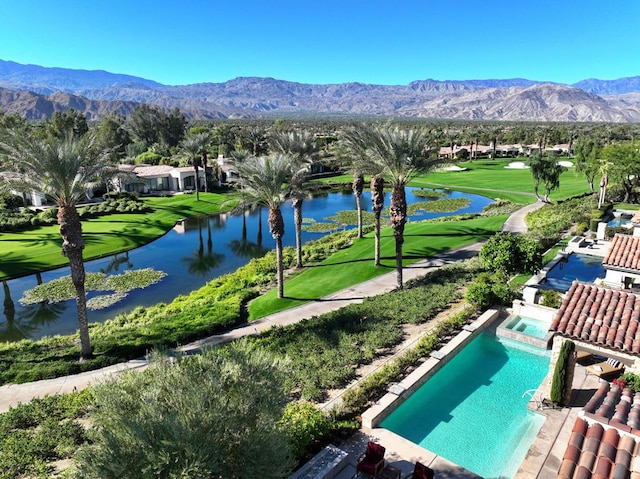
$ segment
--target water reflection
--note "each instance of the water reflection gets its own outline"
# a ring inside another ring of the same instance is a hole
[[[193,219],[183,220],[183,223],[189,223],[194,219],[197,226],[199,244],[197,249],[193,250],[192,255],[183,257],[179,260],[186,264],[189,273],[200,276],[206,276],[212,270],[218,267],[224,259],[225,255],[220,253],[213,252],[212,228],[211,224],[213,218],[209,217],[198,217]],[[202,223],[206,223],[207,231],[207,249],[205,253],[205,250],[202,231]]]
[[[162,302],[168,303],[178,295],[187,294],[215,278],[233,271],[247,263],[252,258],[257,257],[274,248],[274,242],[268,234],[267,218],[260,207],[240,215],[220,214],[188,219],[180,222],[164,236],[142,247],[126,252],[87,262],[86,272],[102,272],[106,274],[121,274],[124,270],[150,268],[163,271],[168,274],[162,281],[143,290],[134,290],[122,301],[107,308],[89,312],[89,321],[102,322],[121,313],[126,313],[138,306],[148,306]],[[76,306],[73,300],[55,304],[23,305],[18,302],[25,291],[39,284],[70,274],[69,268],[65,267],[3,282],[4,297],[3,315],[0,319],[0,340],[11,341],[27,338],[36,339],[46,335],[67,334],[77,330]],[[304,217],[322,222],[339,211],[355,209],[355,200],[352,193],[327,193],[305,202]],[[464,197],[472,199],[469,206],[456,212],[420,214],[417,219],[481,211],[492,200],[479,196],[449,191],[449,198]],[[292,209],[289,202],[282,207],[285,224],[284,246],[294,246],[295,240]],[[322,237],[326,233],[302,231],[303,242]],[[365,209],[371,210],[370,192],[365,192],[361,201]],[[413,195],[408,188],[407,199],[410,203],[424,200]],[[384,204],[389,205],[389,193]]]

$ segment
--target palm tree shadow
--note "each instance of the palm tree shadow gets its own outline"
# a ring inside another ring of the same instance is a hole
[[[317,264],[305,266],[305,268],[311,268],[328,267],[345,264],[373,262],[375,260],[372,258],[363,258],[361,259],[355,259],[346,261],[338,262],[334,262],[327,264]],[[395,268],[395,265],[387,265],[381,264],[377,267],[392,269]],[[381,257],[381,260],[395,261],[395,257],[385,256],[387,257]]]
[[[363,300],[367,298],[364,296],[360,296],[337,298],[328,298],[306,297],[297,297],[284,295],[283,299],[305,302],[336,302],[348,300]]]

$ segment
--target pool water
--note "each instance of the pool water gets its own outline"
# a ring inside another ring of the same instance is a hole
[[[612,227],[623,227],[630,228],[634,225],[631,221],[632,216],[630,215],[622,215],[615,218],[607,223],[607,226]]]
[[[543,283],[540,283],[540,287],[544,289],[552,289],[561,292],[567,292],[575,279],[585,282],[593,282],[598,278],[604,278],[605,274],[605,270],[602,264],[602,258],[583,254],[572,253],[567,256],[566,260],[562,260],[555,265],[547,274],[546,279]]]
[[[530,336],[541,339],[544,339],[550,327],[550,323],[530,317],[515,315],[506,323],[505,328]]]
[[[478,336],[382,422],[381,426],[483,477],[510,478],[514,476],[544,420],[544,416],[529,411],[527,407],[528,399],[522,397],[525,391],[538,388],[547,373],[550,361],[549,352],[485,332]]]

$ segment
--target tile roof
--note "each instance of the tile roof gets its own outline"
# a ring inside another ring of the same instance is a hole
[[[574,280],[551,324],[549,331],[554,331],[566,337],[604,347],[640,356],[640,295],[618,289],[586,283]]]
[[[558,479],[607,479],[628,478],[635,479],[640,477],[639,438],[630,434],[625,434],[612,427],[604,426],[598,422],[593,422],[578,416],[571,433],[569,443],[563,457],[558,473]]]
[[[168,175],[175,168],[168,165],[154,165],[150,166],[146,165],[139,165],[134,168],[134,173],[140,177],[148,177]]]
[[[634,270],[640,272],[640,237],[622,234],[616,234],[613,239],[605,257],[603,261],[603,266],[610,268],[619,268],[629,270]]]
[[[584,415],[588,418],[609,426],[614,427],[620,431],[635,434],[640,441],[640,392],[634,393],[632,389],[627,387],[623,389],[616,384],[612,384],[607,381],[601,381],[598,389],[584,407]]]

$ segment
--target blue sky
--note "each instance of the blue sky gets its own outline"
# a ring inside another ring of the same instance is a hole
[[[634,0],[475,0],[325,0],[321,1],[303,0],[0,0],[0,59],[45,66],[106,71],[133,75],[172,85],[205,82],[222,82],[241,76],[273,77],[284,80],[321,84],[351,82],[382,84],[402,84],[425,79],[447,80],[524,78],[569,83],[589,78],[610,79],[640,75],[640,36],[636,30],[640,12],[640,1]]]

